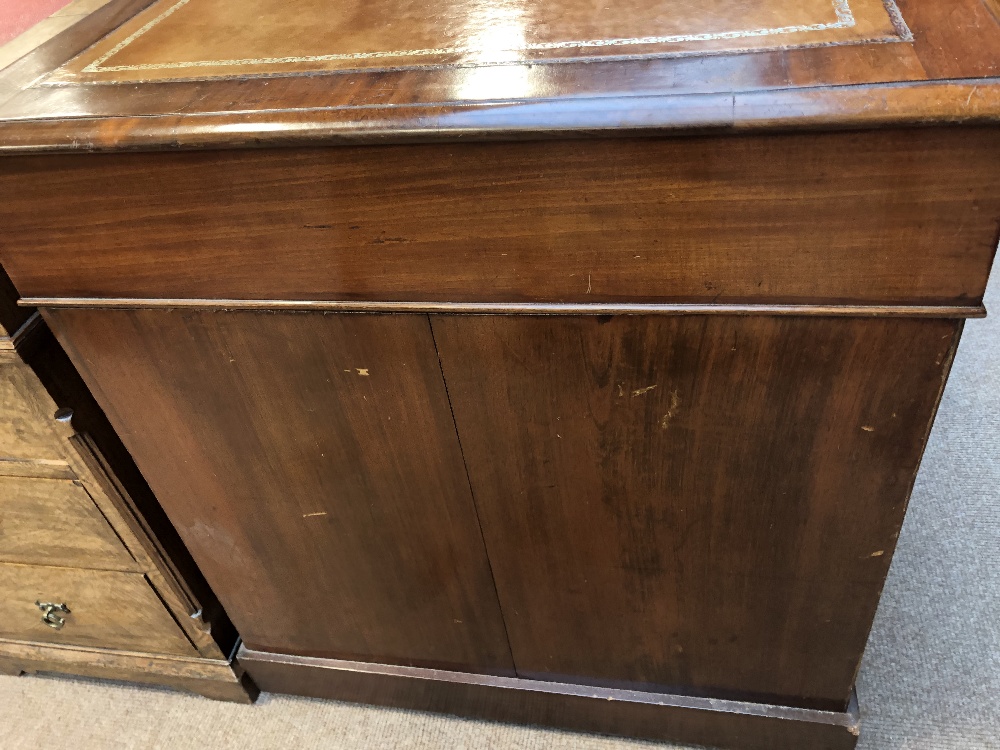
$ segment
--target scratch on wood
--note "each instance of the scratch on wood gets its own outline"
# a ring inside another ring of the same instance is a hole
[[[369,376],[369,370],[366,368],[356,368],[357,370],[357,374],[360,376]]]
[[[883,555],[884,555],[885,551],[883,550],[879,550],[875,552],[874,552],[869,556],[872,558],[879,557]]]
[[[632,391],[632,397],[643,395],[653,390],[658,387],[656,384],[650,386],[638,389]]]
[[[329,514],[326,512],[316,512],[312,513],[304,514],[303,517],[304,518],[323,516],[327,516]]]
[[[863,425],[861,429],[867,432],[873,432],[875,431],[875,427],[867,425]]]
[[[667,430],[671,421],[676,414],[680,404],[680,401],[678,389],[674,389],[670,395],[670,405],[668,410],[661,420],[660,424],[661,430]]]
[[[589,294],[592,292],[591,274],[588,274],[588,285],[586,293]]]

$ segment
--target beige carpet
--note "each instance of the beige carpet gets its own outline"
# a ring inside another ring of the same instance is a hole
[[[860,676],[858,689],[863,711],[862,750],[1000,749],[1000,456],[1000,270],[986,300],[997,316],[987,320],[969,322],[928,448]],[[483,723],[416,713],[267,695],[253,707],[233,706],[165,691],[56,678],[0,677],[0,748],[208,748],[273,748],[366,750],[376,748],[547,750],[621,750],[655,745],[530,728]]]

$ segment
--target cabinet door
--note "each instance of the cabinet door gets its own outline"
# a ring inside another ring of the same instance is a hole
[[[250,648],[289,653],[509,673],[510,654],[427,317],[422,315],[342,315],[244,312],[51,310],[46,313]]]
[[[769,317],[439,317],[432,322],[508,631],[516,670],[525,677],[570,676],[585,682],[644,683],[723,695],[777,696],[807,705],[843,705],[853,683],[960,323],[937,321]]]

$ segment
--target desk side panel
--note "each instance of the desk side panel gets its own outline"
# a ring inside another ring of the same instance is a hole
[[[403,316],[144,311],[51,310],[46,314],[248,645],[275,652],[509,674],[510,654],[427,317]]]
[[[160,153],[4,157],[0,171],[0,257],[25,297],[432,301],[978,305],[997,241],[1000,199],[1000,129],[928,128],[896,131],[755,136],[582,140]]]
[[[931,422],[962,324],[958,321],[740,317],[433,317],[433,325],[519,676],[619,686],[672,686],[672,690],[837,710],[847,704]]]

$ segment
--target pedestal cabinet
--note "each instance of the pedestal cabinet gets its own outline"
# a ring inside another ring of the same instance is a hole
[[[11,674],[45,672],[161,684],[236,702],[250,702],[257,688],[229,664],[237,641],[231,625],[178,540],[100,412],[37,312],[16,306],[16,294],[5,273],[0,268],[0,335],[10,330],[11,336],[0,336],[0,671]]]
[[[614,12],[569,4],[458,2],[423,8],[381,0],[361,14],[320,11],[309,3],[116,2],[15,70],[0,115],[0,255],[22,294],[40,309],[99,401],[243,638],[239,662],[264,689],[732,748],[853,748],[860,728],[853,685],[933,418],[965,320],[979,316],[1000,222],[1000,26],[979,1],[764,3],[737,13],[711,0],[669,9],[640,2]]]

